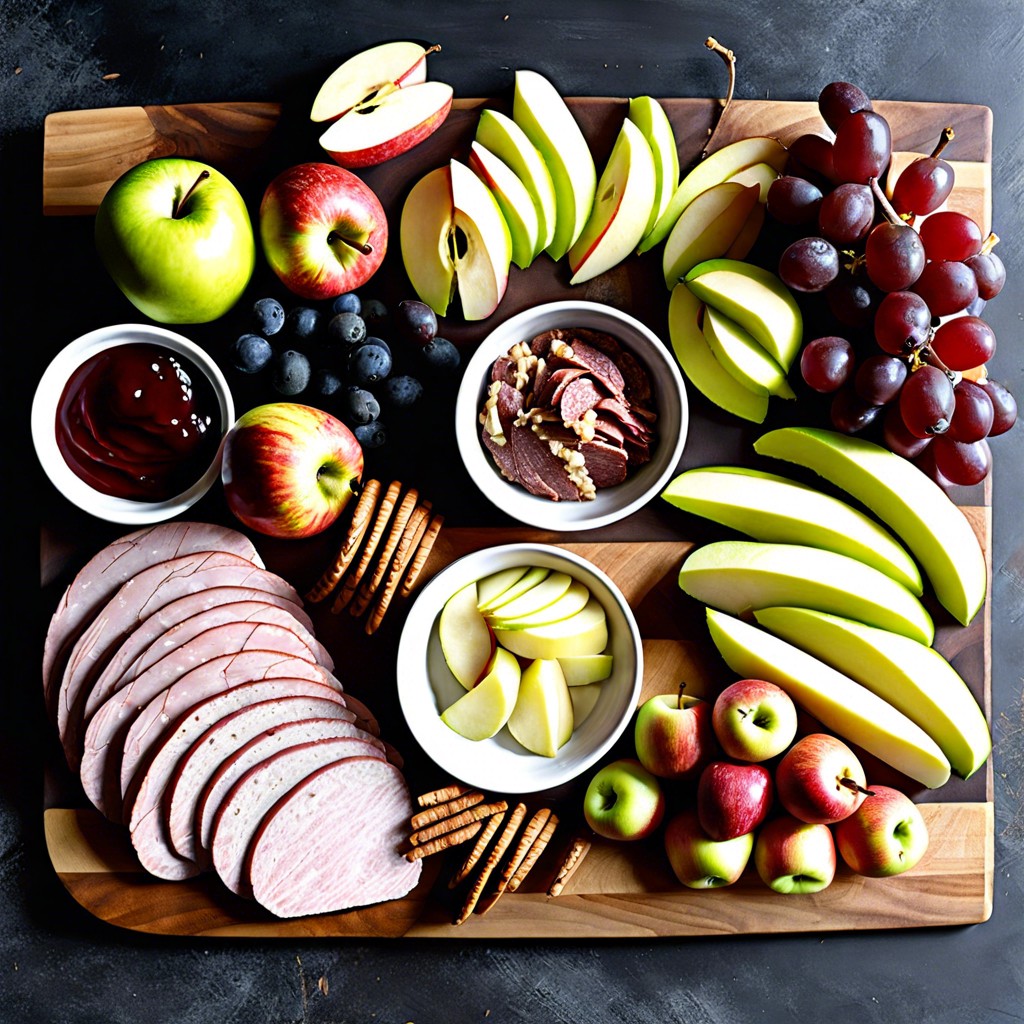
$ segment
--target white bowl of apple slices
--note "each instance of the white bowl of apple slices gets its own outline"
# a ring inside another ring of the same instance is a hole
[[[681,457],[688,430],[688,404],[681,374],[672,352],[643,322],[611,306],[587,301],[564,300],[538,305],[513,316],[494,329],[478,346],[467,364],[456,402],[456,440],[468,475],[495,507],[520,521],[542,529],[568,531],[594,529],[622,519],[646,504],[667,485]]]
[[[411,732],[426,754],[440,767],[469,786],[503,793],[532,793],[565,784],[587,770],[609,750],[627,726],[638,701],[643,677],[643,657],[639,630],[628,603],[612,580],[589,561],[567,550],[545,544],[517,543],[488,548],[463,556],[441,571],[424,587],[407,617],[398,648],[397,669],[399,702]]]

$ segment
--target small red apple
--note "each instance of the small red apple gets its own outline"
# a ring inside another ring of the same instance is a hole
[[[781,687],[769,681],[758,679],[741,679],[726,687],[715,700],[712,719],[715,733],[722,748],[728,756],[738,760],[757,762],[765,761],[784,751],[794,739],[797,728],[797,713],[793,700]]]
[[[789,815],[782,815],[766,823],[758,832],[754,852],[755,867],[762,880],[773,890],[780,893],[814,893],[826,888],[834,878],[836,867],[836,850],[831,830],[827,825],[802,822]]]
[[[675,779],[694,778],[717,753],[717,744],[711,722],[711,704],[699,698],[684,695],[681,686],[678,694],[659,694],[648,699],[638,711],[634,729],[634,742],[637,755],[644,767],[658,777]]]
[[[812,733],[801,738],[787,751],[776,767],[775,782],[780,801],[789,813],[805,822],[828,824],[840,821],[856,811],[863,801],[867,792],[865,773],[858,758],[848,746],[836,737],[825,733]]]
[[[920,860],[928,848],[929,836],[926,824],[919,808],[906,794],[892,787],[874,785],[855,813],[834,826],[836,844],[842,858],[854,872],[871,877],[884,877],[900,874],[913,868]]]
[[[701,825],[710,838],[719,842],[751,832],[763,822],[770,810],[773,797],[773,786],[771,773],[763,765],[747,763],[738,764],[725,761],[713,761],[705,767],[700,776],[697,789],[697,811]]]

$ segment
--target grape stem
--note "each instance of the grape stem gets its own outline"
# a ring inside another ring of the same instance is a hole
[[[955,137],[955,133],[952,126],[946,126],[941,134],[940,138],[935,148],[930,155],[931,158],[938,158],[946,147]]]
[[[935,353],[929,345],[925,345],[921,349],[917,350],[912,354],[909,368],[911,373],[923,365],[931,365],[943,372],[954,386],[960,380],[962,375],[950,369]]]
[[[897,213],[885,195],[876,177],[872,177],[868,179],[868,183],[886,218],[892,225],[905,225],[906,221]]]
[[[709,49],[718,54],[726,64],[728,71],[728,84],[726,97],[714,128],[709,130],[708,139],[700,157],[701,161],[707,156],[715,136],[724,118],[733,99],[736,77],[736,57],[732,50],[723,46],[713,37],[709,36],[706,40],[704,45]]]
[[[999,236],[993,232],[991,232],[983,243],[979,254],[987,255],[993,250],[995,246],[1000,240]]]

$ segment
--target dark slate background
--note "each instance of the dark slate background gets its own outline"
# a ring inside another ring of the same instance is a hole
[[[318,0],[283,3],[180,0],[3,0],[0,7],[0,316],[5,526],[2,534],[5,599],[0,758],[0,1022],[328,1022],[541,1021],[722,1022],[766,1020],[977,1022],[1024,1017],[1024,731],[1021,667],[1024,662],[1023,432],[1020,425],[995,444],[993,729],[996,809],[994,914],[985,925],[900,932],[640,942],[372,943],[357,941],[179,941],[141,936],[100,925],[70,900],[54,876],[42,842],[42,752],[46,730],[37,698],[39,622],[36,547],[40,482],[27,434],[33,382],[48,355],[69,339],[48,334],[50,323],[101,323],[104,297],[84,286],[61,241],[72,228],[45,224],[39,212],[43,117],[48,111],[113,105],[239,99],[307,101],[343,57],[383,39],[410,38],[441,42],[444,50],[431,58],[430,77],[450,82],[461,96],[486,96],[508,89],[516,67],[533,67],[550,77],[564,95],[720,96],[723,69],[701,46],[712,33],[738,53],[738,97],[812,100],[828,80],[858,82],[873,98],[978,102],[994,109],[994,220],[1011,283],[985,313],[1000,341],[991,370],[1024,399],[1024,104],[1024,7],[1019,0],[699,3],[664,0],[552,4],[551,0],[356,3]]]

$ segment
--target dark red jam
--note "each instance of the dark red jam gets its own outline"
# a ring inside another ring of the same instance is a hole
[[[71,470],[90,486],[115,498],[152,502],[168,500],[188,489],[203,475],[216,454],[221,435],[219,403],[209,379],[191,361],[157,344],[133,343],[106,349],[82,364],[70,378],[58,404],[55,427],[58,447]]]

